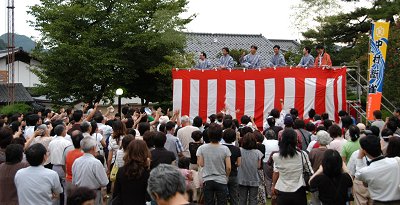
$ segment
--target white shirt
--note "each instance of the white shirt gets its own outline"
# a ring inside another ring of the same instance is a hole
[[[279,151],[279,144],[278,146],[279,141],[277,140],[270,140],[264,139],[263,143],[262,143],[265,147],[265,156],[263,160],[263,162],[267,163],[272,152],[277,151]]]
[[[336,138],[332,141],[327,146],[328,149],[332,149],[338,151],[339,153],[343,153],[342,152],[343,145],[348,141],[346,140],[342,137],[338,137]]]
[[[351,156],[347,165],[349,172],[352,176],[355,176],[355,173],[362,168],[367,166],[367,158],[365,157],[363,158],[362,163],[358,164],[358,168],[357,165],[357,159],[359,154],[359,150],[356,150]]]
[[[122,140],[124,137],[125,136],[121,136],[119,140],[119,143],[117,143],[116,139],[115,139],[111,137],[110,136],[108,150],[111,151],[111,150],[113,151],[112,154],[113,154],[111,163],[114,163],[115,161],[116,156],[117,152],[120,148],[121,146]]]
[[[115,164],[120,168],[124,166],[124,162],[125,163],[123,159],[125,155],[124,150],[122,149],[120,149],[117,151]]]
[[[25,130],[24,131],[24,135],[25,139],[28,139],[33,136],[34,132],[34,130],[35,126],[26,126]]]
[[[396,159],[397,158],[385,158],[380,160],[372,162],[370,165],[361,169],[356,172],[355,176],[358,180],[362,181],[368,185],[368,189],[372,199],[375,200],[384,202],[389,201],[400,200],[400,187],[399,189],[400,182],[400,166]],[[361,159],[357,159],[357,164],[362,163]]]
[[[61,136],[55,136],[51,142],[49,143],[49,147],[48,147],[50,154],[50,160],[51,164],[56,165],[64,165],[65,163],[64,156],[67,152],[66,153],[66,148],[69,147],[72,149],[73,149],[73,147],[72,143]]]
[[[72,166],[72,183],[80,187],[84,186],[95,190],[101,187],[105,187],[109,181],[103,166],[102,163],[91,154],[85,153],[84,155],[75,160]]]
[[[307,148],[307,151],[310,152],[312,151],[310,150],[312,150],[314,146],[317,142],[318,141],[314,140],[310,142]]]
[[[26,168],[20,169],[16,174],[14,180],[17,190],[19,204],[23,205],[34,204],[48,205],[52,205],[52,193],[58,194],[62,192],[63,190],[61,186],[58,174],[54,171],[43,167],[44,166],[39,166],[35,167],[31,166]]]
[[[194,142],[194,141],[191,136],[191,135],[194,131],[198,131],[199,129],[199,128],[189,125],[178,130],[177,135],[177,136],[181,142],[183,147],[183,151],[182,154],[186,157],[190,158],[189,145],[190,142]]]

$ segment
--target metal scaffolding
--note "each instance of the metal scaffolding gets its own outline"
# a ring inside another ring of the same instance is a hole
[[[8,39],[7,44],[7,67],[8,75],[7,79],[8,95],[8,103],[10,104],[14,104],[15,98],[15,69],[14,65],[15,59],[15,37],[14,32],[15,34],[14,23],[14,0],[8,0],[7,9],[7,28],[8,32],[7,35]]]

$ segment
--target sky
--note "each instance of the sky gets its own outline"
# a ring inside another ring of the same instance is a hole
[[[188,16],[195,13],[197,16],[191,23],[187,25],[187,31],[192,32],[221,33],[256,34],[261,34],[270,39],[291,39],[296,40],[301,39],[301,34],[294,26],[292,17],[294,13],[292,7],[300,2],[300,0],[280,0],[276,1],[268,0],[248,0],[244,1],[240,0],[189,0],[188,11],[181,16]],[[37,39],[41,34],[29,25],[28,20],[35,20],[27,14],[28,6],[36,4],[41,0],[15,0],[15,33],[22,34]],[[0,34],[7,33],[7,1],[0,2]],[[364,2],[369,0],[360,0]]]

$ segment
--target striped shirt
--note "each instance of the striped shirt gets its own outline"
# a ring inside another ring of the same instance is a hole
[[[220,61],[220,62],[219,66],[223,66],[227,68],[233,68],[234,66],[233,58],[229,55],[223,56],[225,55],[221,56]]]
[[[254,55],[250,53],[245,56],[244,57],[242,63],[243,66],[247,68],[259,68],[261,64],[260,62],[261,62],[260,56],[256,54],[254,54]]]
[[[298,65],[299,66],[303,67],[307,67],[309,68],[314,66],[314,57],[310,54],[306,55],[304,55],[301,59],[301,60]]]
[[[207,59],[203,60],[199,60],[195,67],[195,68],[200,69],[210,69],[212,66],[211,62]]]
[[[284,57],[280,52],[279,54],[275,54],[271,59],[268,65],[269,66],[285,66],[287,65],[285,61]]]

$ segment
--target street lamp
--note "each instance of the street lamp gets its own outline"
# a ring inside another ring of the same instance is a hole
[[[123,93],[123,89],[119,88],[116,90],[116,94],[118,97],[118,112],[121,116],[122,109],[121,108],[121,97]]]

